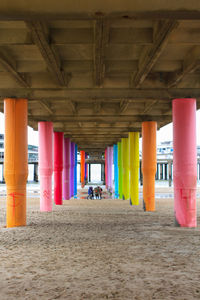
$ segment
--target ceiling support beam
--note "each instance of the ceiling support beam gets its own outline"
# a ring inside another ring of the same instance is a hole
[[[123,100],[120,101],[120,102],[119,114],[123,114],[126,110],[127,111],[130,101],[128,100],[123,99]]]
[[[183,62],[182,66],[182,70],[174,72],[173,74],[170,74],[170,77],[168,81],[167,86],[170,88],[175,86],[181,81],[184,76],[188,74],[193,72],[200,67],[200,46],[194,46],[193,49],[188,52]]]
[[[105,74],[105,50],[107,43],[108,45],[109,37],[109,26],[108,21],[102,18],[95,20],[94,31],[94,82],[95,86],[101,87],[103,84],[103,82]]]
[[[153,101],[147,104],[145,102],[145,108],[143,112],[145,114],[150,112],[154,105],[158,103],[160,101],[156,100],[153,100]]]
[[[87,122],[85,123],[96,122],[94,121],[101,123],[110,124],[114,122],[132,122],[153,121],[165,121],[165,119],[171,121],[171,117],[169,116],[155,115],[134,115],[132,116],[128,115],[124,116],[114,115],[106,115],[96,116],[88,115],[90,116],[84,115],[80,116],[80,115],[76,116],[72,115],[72,116],[67,115],[51,116],[47,116],[43,115],[45,116],[38,116],[30,117],[37,121],[42,121],[46,120],[54,122],[70,123],[74,123]]]
[[[0,50],[0,63],[4,70],[17,82],[20,86],[28,88],[29,86],[29,85],[25,77],[25,75],[16,71],[16,63],[9,57],[7,53],[1,49]]]
[[[151,88],[141,89],[123,89],[117,88],[113,89],[109,88],[103,89],[74,89],[60,88],[56,89],[40,88],[0,88],[0,99],[4,99],[6,97],[13,97],[13,95],[18,98],[27,98],[31,101],[39,100],[43,99],[53,101],[70,99],[71,100],[75,100],[80,102],[95,99],[95,101],[111,101],[115,102],[122,99],[126,99],[131,101],[148,101],[157,100],[161,101],[170,100],[180,97],[200,98],[200,89],[194,87],[192,88],[165,88],[155,89]]]
[[[43,22],[39,21],[26,21],[26,24],[30,31],[31,31],[34,42],[41,54],[46,64],[49,71],[53,76],[60,86],[67,86],[70,78],[70,74],[66,74],[62,71],[61,62],[59,56],[51,46],[48,40],[48,36],[46,33],[47,31],[46,26]]]
[[[70,106],[74,115],[77,114],[77,103],[73,101],[70,100],[66,103],[69,103]]]
[[[144,48],[144,50],[141,54],[140,58],[139,59],[139,64],[137,73],[132,75],[131,82],[131,86],[134,87],[139,87],[143,82],[150,72],[159,57],[166,46],[170,36],[172,32],[176,29],[178,25],[177,21],[166,20],[159,23],[159,27],[160,29],[156,31],[154,39],[154,42],[152,46]]]
[[[100,101],[94,101],[93,106],[94,107],[93,110],[95,114],[99,114],[101,110],[101,108],[102,106]],[[97,128],[97,123],[96,126]]]
[[[40,100],[39,102],[42,107],[46,110],[47,110],[50,115],[54,114],[54,112],[51,107],[51,106],[47,101],[43,99],[44,100]]]

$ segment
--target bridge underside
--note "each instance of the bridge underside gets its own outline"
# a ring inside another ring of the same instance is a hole
[[[76,1],[49,1],[45,6],[43,2],[33,1],[27,5],[27,1],[0,1],[0,108],[3,112],[3,99],[9,97],[28,98],[28,123],[36,130],[38,121],[53,121],[55,131],[62,131],[66,137],[70,137],[73,142],[77,143],[79,148],[88,152],[102,152],[107,146],[115,143],[132,131],[141,131],[141,121],[157,121],[159,128],[172,121],[171,110],[171,101],[175,98],[193,97],[197,99],[197,109],[200,105],[200,1],[169,1],[154,5],[155,1],[128,1],[121,1],[100,1],[84,1],[77,4]]]

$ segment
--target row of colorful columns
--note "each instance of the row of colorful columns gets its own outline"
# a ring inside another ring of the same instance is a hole
[[[173,157],[174,198],[175,216],[176,224],[180,226],[196,227],[196,182],[197,176],[196,172],[197,166],[196,139],[196,99],[175,99],[172,106],[173,118],[174,158]],[[5,144],[4,175],[7,187],[7,227],[21,226],[26,224],[26,185],[28,173],[27,134],[27,99],[6,99],[4,102],[5,124]],[[74,158],[76,154],[71,155],[71,160],[68,153],[74,152],[74,145],[69,143],[69,139],[64,139],[63,133],[54,133],[54,200],[56,204],[62,204],[62,187],[63,185],[65,193],[64,198],[69,198],[74,195],[77,187],[72,191],[76,184],[75,180],[73,181],[74,168],[75,162]],[[118,159],[117,161],[115,156],[114,162],[118,161],[118,170],[119,177],[118,184],[119,197],[126,199],[130,198],[132,204],[137,204],[138,200],[138,158],[134,160],[138,147],[134,140],[138,140],[139,136],[136,138],[133,133],[129,133],[129,139],[123,139],[118,145]],[[145,209],[150,211],[155,209],[155,183],[156,161],[156,122],[143,122],[142,127],[143,146],[142,161],[143,183],[143,196],[145,205]],[[52,209],[51,191],[51,179],[53,171],[53,125],[49,122],[41,122],[39,125],[39,164],[41,187],[41,210],[48,211]],[[105,154],[106,160],[105,166],[106,178],[106,185],[112,193],[112,147],[108,147]],[[64,151],[64,172],[63,169],[63,149]],[[81,182],[84,182],[83,175],[81,176]],[[81,174],[85,171],[85,165]],[[62,177],[65,184],[62,185]],[[128,188],[131,182],[131,189]],[[131,175],[129,180],[129,171]]]
[[[72,197],[76,197],[77,193],[77,145],[71,142],[69,138],[65,138],[63,132],[53,132],[53,124],[50,122],[39,122],[38,126],[39,136],[39,163],[40,185],[40,207],[41,211],[52,211],[52,175],[54,170],[54,201],[56,205],[62,205],[63,200],[68,200]]]
[[[172,104],[173,122],[173,156],[174,199],[175,225],[185,227],[197,227],[196,216],[196,194],[197,172],[196,134],[196,99],[174,99]],[[112,178],[112,159],[111,154],[113,148],[114,154],[114,176],[115,198],[130,200],[131,205],[139,205],[139,132],[130,132],[128,138],[122,138],[120,142],[112,147],[107,147],[105,152],[106,187],[111,193],[113,187],[110,178]],[[152,121],[142,122],[142,162],[143,184],[143,205],[145,211],[155,211],[155,179],[157,163],[156,156],[156,139],[157,123]]]
[[[5,123],[5,148],[4,171],[4,175],[7,187],[7,227],[23,226],[26,225],[26,185],[28,174],[28,161],[27,122],[27,99],[5,99],[4,103]],[[50,122],[39,122],[39,163],[40,185],[40,207],[41,211],[52,211],[52,175],[54,169],[54,203],[61,206],[63,199],[69,199],[77,194],[77,146],[68,139],[64,138],[64,134],[60,132],[53,132],[53,124]],[[54,161],[53,159],[54,152]]]

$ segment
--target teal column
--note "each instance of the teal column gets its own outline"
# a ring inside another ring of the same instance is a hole
[[[118,188],[119,183],[118,168],[118,145],[115,144],[113,147],[114,161],[114,175],[115,191],[115,198],[118,198],[119,197],[119,193]]]

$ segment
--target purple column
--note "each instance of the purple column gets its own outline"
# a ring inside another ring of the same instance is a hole
[[[113,172],[112,173],[113,158],[113,147],[110,147],[110,156],[109,160],[110,168],[110,175],[109,173],[110,179],[110,192],[112,192],[113,188],[112,174]]]
[[[65,200],[69,200],[70,198],[70,174],[71,156],[71,143],[69,138],[64,138],[64,147],[63,164],[63,199]]]
[[[75,145],[72,141],[71,143],[71,161],[70,176],[70,196],[73,197],[74,195],[74,174],[75,158]]]

